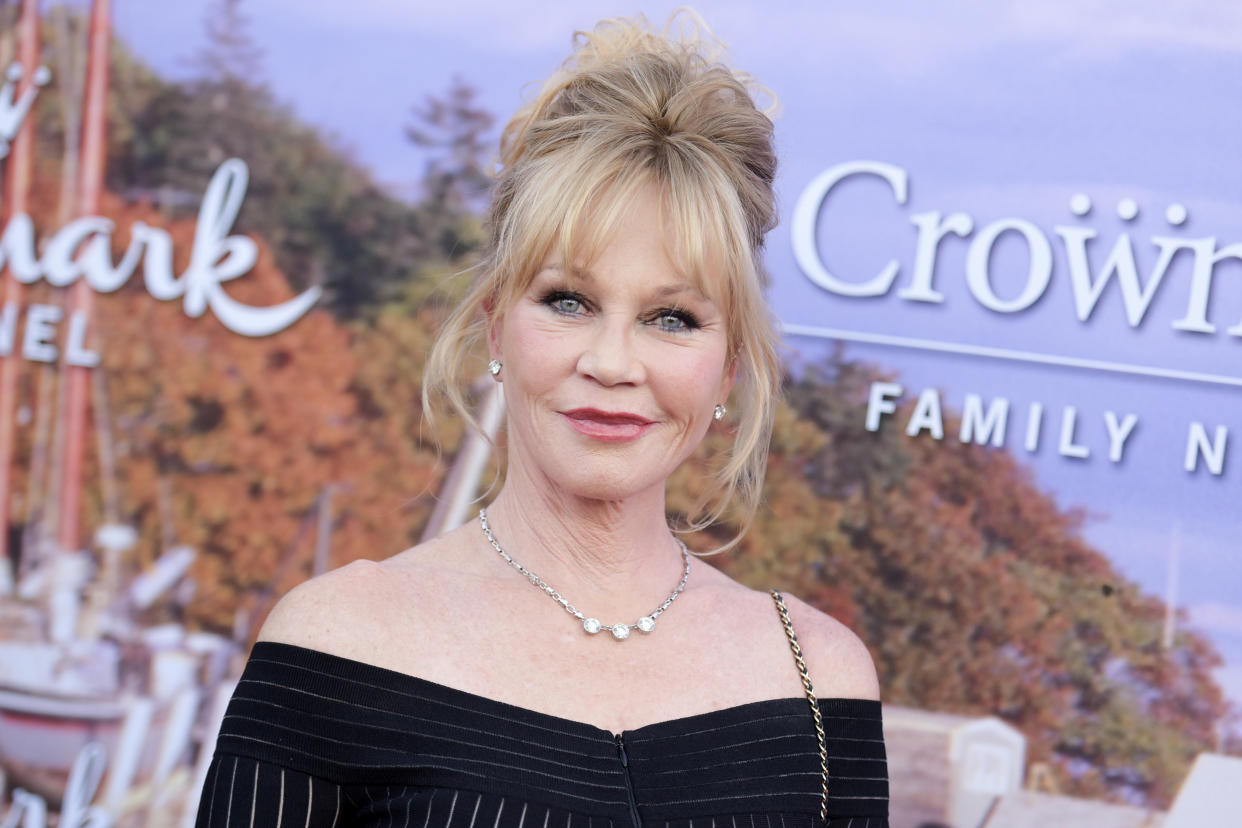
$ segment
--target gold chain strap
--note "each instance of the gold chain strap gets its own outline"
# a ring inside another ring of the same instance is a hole
[[[821,821],[827,823],[828,783],[829,777],[825,734],[820,710],[795,632],[782,594],[777,589],[771,589],[770,593],[775,602],[783,624],[787,638],[791,647],[812,712],[818,743],[821,772],[821,796],[820,813]]]

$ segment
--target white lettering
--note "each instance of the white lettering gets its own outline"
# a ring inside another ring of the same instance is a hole
[[[23,77],[25,70],[20,62],[14,60],[5,73],[6,81],[0,89],[0,159],[8,154],[10,143],[15,137],[31,108],[40,88],[50,82],[51,74],[45,65],[37,67],[32,76],[31,83],[27,85],[21,96],[15,99],[16,83]]]
[[[71,365],[92,368],[97,366],[100,360],[98,353],[85,348],[85,338],[88,319],[86,313],[82,311],[75,311],[70,315],[69,330],[66,342],[65,361]]]
[[[1042,403],[1034,402],[1030,404],[1024,446],[1028,452],[1033,453],[1037,451],[1040,442],[1043,411]]]
[[[1222,474],[1226,455],[1228,432],[1225,426],[1217,426],[1213,439],[1209,442],[1206,428],[1202,423],[1195,421],[1190,425],[1184,462],[1184,467],[1187,472],[1197,471],[1199,457],[1202,456],[1211,474],[1218,476]]]
[[[1003,313],[1011,313],[1027,309],[1043,295],[1050,282],[1052,270],[1051,246],[1042,232],[1032,223],[1022,219],[1012,218],[996,221],[986,226],[970,245],[966,267],[968,288],[980,303],[991,310]],[[990,280],[990,258],[995,243],[1002,234],[1010,231],[1021,233],[1027,239],[1029,264],[1027,280],[1023,290],[1017,298],[1007,301],[1000,299],[993,291]]]
[[[56,362],[58,352],[56,346],[49,341],[55,334],[55,325],[60,322],[64,313],[58,306],[39,304],[33,304],[27,309],[22,351],[23,357],[28,360],[50,363]]]
[[[114,267],[111,260],[111,234],[114,229],[110,221],[106,233],[99,233],[89,240],[79,258],[79,263],[89,285],[98,293],[107,293],[115,291],[128,281],[142,259],[143,247],[142,239],[131,232],[130,244],[120,262]]]
[[[1209,320],[1213,281],[1217,265],[1228,260],[1242,262],[1242,242],[1217,247],[1217,238],[1183,239],[1157,235],[1152,238],[1160,253],[1146,281],[1139,275],[1132,234],[1120,233],[1099,267],[1094,269],[1088,249],[1100,236],[1094,228],[1058,224],[1053,229],[1063,244],[1076,315],[1080,322],[1089,322],[1110,284],[1116,281],[1129,327],[1141,327],[1179,252],[1190,251],[1193,259],[1185,315],[1171,323],[1174,330],[1213,335],[1217,327]],[[1022,218],[1002,218],[983,227],[968,245],[964,273],[969,291],[982,306],[1002,314],[1028,310],[1045,295],[1051,283],[1054,264],[1049,236],[1033,223]],[[837,184],[856,176],[876,176],[888,184],[898,205],[908,204],[910,173],[898,166],[877,161],[850,161],[831,167],[815,177],[799,196],[792,220],[792,237],[795,259],[805,276],[821,288],[837,295],[862,298],[888,296],[900,272],[897,258],[890,259],[877,273],[861,281],[844,279],[830,270],[817,242],[817,226],[823,206]],[[966,239],[974,233],[975,220],[967,213],[931,210],[914,214],[909,219],[916,232],[911,280],[896,292],[899,298],[913,302],[944,304],[947,296],[937,288],[938,257],[944,240],[951,235]],[[1027,243],[1028,271],[1016,297],[1000,298],[992,279],[992,255],[1000,237],[1011,232],[1020,234]],[[1165,213],[1171,227],[1181,227],[1188,213],[1182,204],[1172,204]],[[1081,217],[1090,212],[1090,197],[1081,193],[1071,199],[1070,211]],[[1129,222],[1137,213],[1137,202],[1125,198],[1126,212],[1120,216]],[[1226,333],[1242,339],[1241,318]]]
[[[18,313],[18,307],[16,303],[8,300],[0,310],[0,356],[9,356],[12,352],[16,337]]]
[[[1087,252],[1087,242],[1097,237],[1098,233],[1088,228],[1059,226],[1054,228],[1064,241],[1078,319],[1084,323],[1089,319],[1111,277],[1115,274],[1121,291],[1128,321],[1131,327],[1139,327],[1173,257],[1175,249],[1161,248],[1161,255],[1151,277],[1145,286],[1141,285],[1137,272],[1131,239],[1128,233],[1122,233],[1113,247],[1097,279],[1092,279]]]
[[[879,296],[887,293],[898,273],[899,267],[897,260],[892,260],[875,276],[865,282],[859,283],[842,281],[828,270],[821,258],[816,239],[818,216],[823,203],[833,188],[844,179],[858,175],[874,175],[884,179],[890,186],[898,203],[905,205],[908,195],[908,173],[899,167],[881,162],[855,161],[835,166],[818,175],[804,190],[798,199],[792,218],[792,236],[795,259],[806,277],[822,288],[838,295],[858,297]]]
[[[70,222],[60,229],[48,243],[42,258],[42,268],[46,281],[53,286],[62,287],[70,285],[83,275],[83,263],[74,258],[74,254],[87,238],[100,233],[104,239],[109,239],[113,225],[111,221],[101,217],[84,217]]]
[[[1086,459],[1090,453],[1088,447],[1074,443],[1077,413],[1075,406],[1066,406],[1063,412],[1059,451],[1062,456]]]
[[[912,437],[917,436],[921,431],[926,430],[930,432],[934,439],[941,440],[943,436],[943,422],[939,394],[935,389],[925,389],[920,395],[906,429],[906,434]]]
[[[257,261],[257,244],[247,237],[230,235],[248,185],[248,171],[241,159],[229,159],[219,167],[209,183],[199,213],[189,264],[179,279],[173,275],[173,244],[169,232],[137,222],[133,225],[130,244],[119,263],[112,265],[110,247],[114,224],[103,217],[84,217],[70,222],[48,241],[42,259],[37,258],[33,223],[25,213],[12,216],[0,238],[0,266],[7,262],[16,280],[27,285],[43,277],[54,286],[65,287],[84,277],[93,290],[102,293],[115,291],[131,277],[141,260],[147,290],[156,299],[171,300],[183,297],[185,314],[197,318],[210,309],[227,329],[246,336],[265,336],[283,329],[305,314],[321,295],[320,287],[312,287],[293,299],[271,307],[252,307],[232,299],[220,285],[249,271]],[[32,312],[28,316],[27,327],[43,318]]]
[[[1003,448],[1008,445],[1012,403],[1007,397],[997,397],[988,402],[978,393],[965,393],[958,435],[961,443]],[[935,440],[944,439],[944,414],[941,393],[934,387],[920,391],[911,409],[904,431],[908,437],[917,437],[926,431]],[[1123,463],[1139,424],[1139,416],[1132,413],[1122,415],[1110,410],[1102,412],[1108,438],[1108,456],[1111,463]],[[883,417],[897,412],[896,399],[905,392],[901,386],[893,383],[873,382],[870,387],[865,427],[872,432],[879,430]],[[1079,412],[1075,406],[1067,405],[1062,410],[1058,449],[1060,456],[1085,460],[1093,454],[1088,442],[1078,436]],[[1209,443],[1202,426],[1196,423],[1192,427],[1186,458],[1186,469],[1193,470],[1197,455],[1203,453],[1216,474],[1222,467],[1226,435],[1224,428],[1218,429],[1215,443]],[[1032,401],[1027,408],[1024,445],[1028,452],[1035,453],[1041,444],[1044,404]]]
[[[993,400],[984,415],[982,396],[971,393],[966,395],[961,419],[960,438],[961,443],[975,442],[981,446],[990,442],[994,447],[1002,447],[1005,443],[1007,427],[1007,418],[1010,402],[1005,397]]]
[[[877,431],[883,414],[892,414],[897,410],[894,400],[900,397],[903,392],[902,386],[893,383],[881,382],[873,382],[870,386],[865,424],[866,429],[873,432]]]
[[[42,268],[35,254],[36,246],[33,222],[27,214],[19,213],[11,217],[0,239],[0,266],[7,262],[14,278],[21,284],[32,284],[42,276]]]
[[[1122,461],[1125,444],[1138,422],[1138,416],[1129,413],[1119,424],[1116,413],[1109,411],[1105,411],[1105,421],[1109,436],[1110,447],[1109,452],[1109,458],[1111,462],[1118,463]]]
[[[1227,258],[1242,259],[1242,244],[1231,244],[1217,251],[1215,237],[1190,240],[1180,240],[1158,236],[1154,241],[1161,246],[1162,254],[1166,245],[1174,252],[1180,249],[1193,250],[1193,265],[1191,287],[1185,316],[1171,324],[1174,329],[1202,333],[1215,333],[1216,327],[1207,320],[1212,279],[1216,265]],[[1242,336],[1242,323],[1228,330],[1231,335]]]
[[[185,312],[195,319],[204,313],[218,290],[219,283],[236,278],[249,270],[257,260],[257,247],[251,238],[227,235],[240,209],[248,181],[248,171],[244,163],[234,159],[222,163],[209,184],[198,215],[190,263],[183,277],[185,285]]]
[[[192,317],[199,317],[208,306],[225,326],[236,333],[254,337],[269,335],[286,327],[306,313],[319,297],[321,289],[314,286],[299,296],[278,305],[264,308],[254,308],[233,300],[220,287],[220,283],[237,277],[248,271],[257,260],[257,245],[247,237],[227,235],[240,209],[248,181],[248,169],[240,159],[230,159],[222,164],[213,177],[207,189],[198,219],[190,263],[181,281],[185,283],[185,312]]]
[[[157,299],[168,301],[178,298],[185,292],[185,277],[178,279],[173,272],[173,252],[171,236],[163,230],[151,227],[141,222],[135,222],[131,231],[133,239],[142,241],[146,249],[143,265],[145,286],[149,294]]]
[[[973,220],[965,213],[953,213],[942,222],[938,210],[914,215],[910,219],[919,231],[912,277],[910,286],[898,290],[898,296],[903,299],[933,303],[942,303],[945,297],[933,288],[934,273],[940,242],[950,232],[964,238],[973,231]]]

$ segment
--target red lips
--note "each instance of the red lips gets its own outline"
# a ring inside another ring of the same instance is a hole
[[[581,408],[561,412],[572,428],[579,433],[592,438],[608,442],[620,442],[635,439],[647,431],[655,422],[636,413],[607,411],[592,408]]]

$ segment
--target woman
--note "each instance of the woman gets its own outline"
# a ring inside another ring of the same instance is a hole
[[[752,516],[757,505],[779,373],[775,334],[762,300],[760,256],[764,233],[774,224],[772,129],[738,76],[705,54],[700,40],[668,40],[631,21],[609,21],[579,39],[579,51],[504,131],[500,173],[489,217],[490,246],[472,290],[448,323],[430,360],[426,386],[468,417],[460,389],[482,366],[469,355],[485,339],[493,378],[503,384],[507,408],[507,473],[503,487],[478,520],[379,563],[360,561],[311,581],[285,596],[268,618],[226,716],[201,803],[198,825],[626,826],[631,825],[813,825],[885,826],[887,789],[876,676],[866,648],[842,625],[797,600],[746,589],[686,550],[667,524],[664,483],[718,421],[734,430],[733,449],[705,490],[700,526],[724,514]]]

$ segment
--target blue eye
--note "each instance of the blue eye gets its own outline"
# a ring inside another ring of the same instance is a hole
[[[553,302],[556,309],[565,313],[575,313],[579,311],[581,307],[581,301],[572,297],[566,296],[557,299]]]
[[[685,330],[688,327],[685,320],[681,316],[671,313],[666,313],[659,316],[657,321],[660,328],[664,330],[675,331]]]
[[[684,333],[692,331],[700,327],[696,318],[691,314],[685,311],[669,309],[658,311],[651,319],[661,331],[672,333]]]
[[[578,315],[584,311],[584,303],[581,297],[573,293],[558,290],[549,292],[541,299],[542,303],[548,306],[556,312],[568,315]]]

